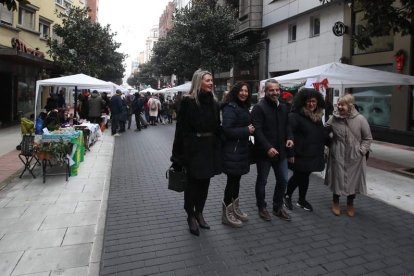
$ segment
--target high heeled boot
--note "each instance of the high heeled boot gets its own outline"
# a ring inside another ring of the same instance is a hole
[[[200,212],[196,212],[195,215],[195,217],[197,221],[199,226],[204,229],[210,229],[210,227],[206,221],[205,220],[202,213]]]
[[[188,224],[190,233],[199,237],[200,233],[197,221],[194,215],[189,215],[187,219]]]

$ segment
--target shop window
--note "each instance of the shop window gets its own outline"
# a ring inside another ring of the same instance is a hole
[[[34,28],[35,12],[32,10],[26,9],[22,7],[19,7],[18,18],[18,23],[19,25],[31,30],[34,30]]]
[[[288,30],[288,42],[294,42],[296,41],[296,37],[297,25],[295,24],[290,24]]]
[[[394,38],[392,35],[377,37],[371,37],[372,46],[362,50],[358,48],[355,42],[353,50],[355,55],[359,54],[363,54],[379,52],[386,51],[392,51],[394,48]],[[361,34],[366,31],[366,23],[363,19],[364,15],[363,11],[354,12],[354,32],[356,35]]]
[[[389,127],[391,110],[391,102],[392,92],[394,88],[393,86],[386,86],[382,87],[356,88],[353,89],[353,94],[355,98],[355,103],[358,109],[359,113],[363,115],[366,118],[370,125],[385,127]],[[383,66],[373,66],[368,68],[391,72],[393,71],[392,65],[385,65]]]
[[[13,12],[12,10],[8,10],[7,6],[4,4],[0,4],[0,23],[6,24],[8,25],[12,25],[13,23]]]
[[[39,29],[40,37],[45,39],[49,38],[50,34],[50,23],[47,22],[42,20],[39,20]]]
[[[310,20],[310,37],[319,36],[320,34],[320,21],[319,17],[311,17]]]

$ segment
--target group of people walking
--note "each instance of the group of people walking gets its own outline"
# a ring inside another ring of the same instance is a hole
[[[173,168],[178,171],[185,167],[187,174],[187,184],[184,191],[184,206],[190,233],[199,236],[200,228],[211,229],[204,218],[203,213],[208,194],[210,179],[214,176],[224,172],[227,176],[222,205],[222,223],[234,227],[241,227],[248,219],[248,215],[240,209],[239,194],[241,177],[249,172],[253,151],[256,159],[257,175],[255,186],[256,203],[259,217],[268,222],[272,217],[267,207],[265,190],[269,173],[272,168],[276,181],[272,199],[272,212],[274,216],[289,222],[292,216],[284,209],[293,210],[292,196],[297,187],[300,195],[295,205],[307,211],[312,211],[313,207],[306,199],[310,173],[324,170],[326,161],[326,172],[325,183],[333,193],[331,212],[338,216],[341,212],[339,201],[340,196],[347,196],[347,215],[353,217],[355,213],[353,202],[356,194],[366,194],[366,154],[369,150],[372,137],[369,126],[365,118],[355,110],[353,96],[348,94],[338,99],[337,110],[324,126],[323,121],[325,103],[321,93],[312,89],[303,89],[296,93],[291,107],[280,102],[280,85],[274,78],[266,81],[264,89],[265,96],[249,113],[251,92],[247,83],[240,82],[235,84],[226,96],[221,107],[216,100],[213,93],[213,78],[209,71],[197,70],[193,76],[189,95],[183,98],[178,115],[171,159]],[[289,167],[294,172],[288,180]],[[329,154],[325,154],[325,145],[329,146]],[[254,151],[250,144],[254,136]]]

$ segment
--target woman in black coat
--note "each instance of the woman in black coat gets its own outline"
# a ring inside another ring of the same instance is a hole
[[[255,129],[250,120],[250,115],[249,111],[251,95],[248,84],[241,82],[237,82],[226,96],[225,102],[222,107],[222,129],[225,137],[222,149],[223,165],[223,171],[227,176],[227,183],[224,195],[222,213],[222,223],[235,227],[241,227],[243,222],[248,221],[248,216],[239,209],[239,193],[241,176],[248,173],[250,169],[248,140],[249,136],[253,134]]]
[[[324,127],[322,122],[323,112],[325,104],[321,93],[313,89],[302,89],[295,95],[292,112],[289,115],[289,121],[294,137],[294,157],[289,158],[290,163],[290,167],[294,172],[288,182],[287,191],[284,198],[284,204],[287,209],[291,210],[293,209],[291,197],[296,187],[299,187],[299,199],[296,205],[308,211],[312,211],[313,209],[310,203],[306,201],[306,196],[309,184],[309,177],[311,172],[322,171],[325,165],[324,158],[324,148],[325,136]]]
[[[220,131],[220,112],[218,104],[215,99],[213,93],[213,80],[210,72],[201,70],[197,70],[194,74],[192,79],[192,83],[189,96],[184,97],[178,114],[174,141],[173,145],[171,161],[175,170],[179,170],[183,167],[186,169],[188,178],[184,193],[184,207],[188,216],[187,220],[190,232],[195,235],[200,235],[199,228],[210,229],[203,216],[203,211],[207,197],[210,181],[213,176],[221,173],[221,154]]]

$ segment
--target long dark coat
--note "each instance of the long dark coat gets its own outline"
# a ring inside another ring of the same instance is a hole
[[[206,179],[221,173],[221,152],[220,129],[220,112],[219,107],[212,96],[207,99],[200,99],[200,105],[198,106],[194,98],[190,96],[183,97],[180,109],[177,116],[177,122],[171,160],[174,163],[185,167],[190,175],[197,179]]]
[[[278,158],[282,159],[286,158],[287,154],[285,145],[287,140],[293,140],[293,136],[288,121],[288,107],[281,103],[277,104],[266,97],[253,107],[252,114],[252,122],[255,128],[255,145],[257,148],[259,159],[266,159],[268,150],[273,147],[279,152]]]
[[[240,106],[236,102],[231,102],[224,105],[222,111],[222,129],[225,137],[222,149],[223,165],[223,172],[230,175],[237,176],[243,175],[248,173],[250,169],[248,140],[250,135],[248,127],[250,123],[250,115],[248,110]]]
[[[323,171],[325,162],[324,157],[325,131],[322,121],[322,116],[320,116],[319,120],[315,122],[304,113],[303,108],[300,109],[289,114],[289,121],[294,137],[294,154],[295,160],[294,164],[291,164],[293,170],[304,172],[308,172]]]

